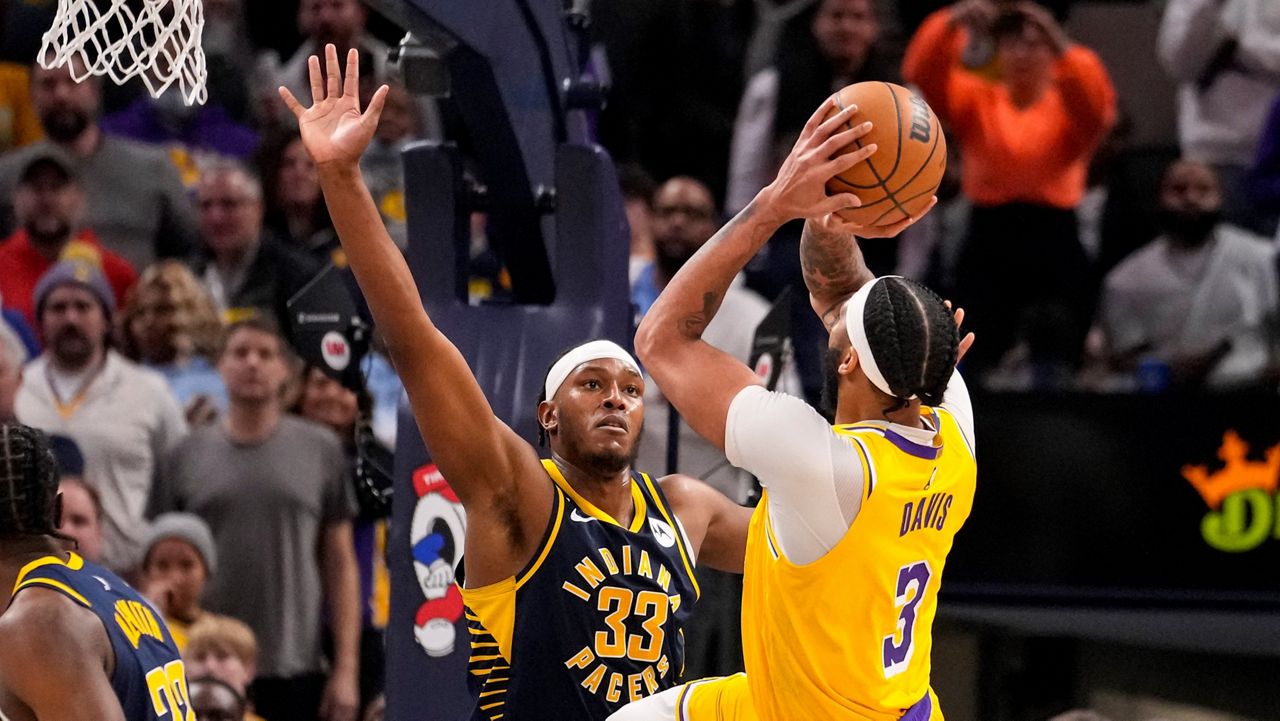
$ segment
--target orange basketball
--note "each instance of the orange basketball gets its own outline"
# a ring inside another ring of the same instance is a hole
[[[843,150],[842,155],[874,142],[878,150],[868,159],[826,182],[829,194],[853,192],[861,201],[861,207],[839,212],[845,219],[862,225],[877,226],[889,225],[919,214],[930,202],[944,175],[947,155],[946,141],[937,117],[922,97],[903,87],[892,83],[869,81],[846,86],[837,93],[837,108],[833,113],[854,103],[858,109],[850,121],[851,127],[869,120],[873,125],[871,132]]]

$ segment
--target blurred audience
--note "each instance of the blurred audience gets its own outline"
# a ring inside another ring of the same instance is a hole
[[[1247,181],[1247,188],[1255,207],[1264,216],[1264,220],[1272,225],[1276,225],[1276,221],[1280,214],[1280,92],[1278,92],[1271,106],[1258,140],[1256,152]]]
[[[59,487],[62,514],[59,526],[61,532],[76,541],[79,554],[91,562],[100,563],[103,552],[102,507],[98,492],[85,481],[85,464],[83,455],[75,441],[66,436],[54,434],[49,436],[50,448],[54,455],[60,476]]]
[[[138,561],[145,532],[144,512],[158,459],[188,431],[181,410],[162,377],[131,362],[107,345],[116,301],[99,268],[82,261],[60,261],[41,278],[35,289],[36,320],[47,347],[42,355],[26,367],[15,405],[17,419],[28,425],[72,438],[82,450],[89,473],[86,480],[98,490],[102,501],[106,543],[102,561],[113,570],[129,572]]]
[[[266,230],[285,245],[309,255],[320,264],[328,262],[333,252],[340,247],[320,187],[316,170],[299,137],[296,132],[278,136],[265,144],[259,156],[260,176],[263,180],[265,195],[263,224]]]
[[[104,117],[101,122],[102,132],[163,148],[179,172],[185,187],[191,188],[198,182],[201,165],[217,158],[230,158],[242,161],[250,160],[258,145],[258,133],[250,127],[232,118],[231,113],[213,98],[201,105],[187,105],[179,93],[166,92],[154,99],[148,94],[140,96],[124,109]]]
[[[146,270],[122,311],[117,328],[121,354],[163,375],[175,397],[184,410],[188,423],[194,426],[211,422],[227,410],[227,391],[212,362],[223,327],[204,288],[186,266],[176,261],[160,261]]]
[[[15,420],[14,408],[15,398],[22,379],[22,368],[25,358],[25,352],[20,340],[4,324],[0,322],[0,422],[9,422]]]
[[[94,77],[80,83],[74,82],[69,65],[50,70],[37,65],[32,66],[31,97],[47,139],[0,156],[0,199],[5,216],[11,214],[9,202],[16,181],[32,154],[58,148],[72,159],[82,183],[86,204],[84,225],[93,229],[104,246],[126,258],[136,268],[143,268],[159,257],[188,257],[196,239],[196,218],[178,173],[163,151],[103,133],[99,124],[102,79]],[[2,227],[5,233],[14,230],[14,220],[9,216]]]
[[[262,645],[253,696],[259,713],[273,721],[314,718],[323,704],[329,718],[350,718],[359,704],[359,586],[350,521],[357,511],[341,445],[331,430],[285,413],[281,397],[290,373],[290,351],[267,315],[230,324],[217,362],[228,391],[229,406],[225,422],[197,429],[168,455],[151,501],[152,514],[181,509],[199,515],[211,526],[221,572],[211,580],[204,600],[209,609],[247,621]],[[321,650],[322,609],[326,609],[335,648],[331,665],[326,664]]]
[[[1178,131],[1183,156],[1210,164],[1221,179],[1224,220],[1240,227],[1266,235],[1274,231],[1275,206],[1255,205],[1246,187],[1248,169],[1272,99],[1280,92],[1280,17],[1274,0],[1168,0],[1162,18],[1157,47],[1159,58],[1170,76],[1178,82]]]
[[[286,86],[299,100],[311,97],[307,63],[310,56],[314,54],[322,56],[327,43],[336,45],[343,74],[348,50],[354,48],[360,52],[361,76],[375,87],[386,79],[387,45],[365,31],[369,11],[360,0],[300,0],[298,14],[298,29],[305,39],[295,54],[282,64],[269,90],[273,93],[276,86]],[[286,127],[293,124],[292,116],[280,101],[276,106],[275,118]]]
[[[97,491],[85,481],[82,475],[70,475],[64,471],[58,488],[61,495],[62,515],[59,531],[76,541],[76,551],[89,562],[100,563],[103,555],[105,542],[102,522],[102,508]]]
[[[404,174],[401,153],[410,142],[426,137],[439,137],[439,127],[428,129],[425,115],[435,115],[436,105],[417,102],[400,83],[389,83],[389,90],[376,133],[361,159],[360,166],[366,183],[391,237],[402,250],[407,246],[407,239]],[[439,125],[439,119],[434,117],[434,125]]]
[[[962,190],[972,202],[968,235],[956,269],[955,299],[970,312],[968,325],[982,339],[965,358],[966,367],[979,377],[995,366],[1026,331],[1028,317],[1054,318],[1066,357],[1044,359],[1047,364],[1075,369],[1092,312],[1095,283],[1078,233],[1075,209],[1084,195],[1087,170],[1092,153],[1115,119],[1115,95],[1107,71],[1093,51],[1071,41],[1047,9],[1025,1],[998,8],[989,0],[964,0],[927,17],[911,41],[903,65],[905,78],[916,85],[948,128],[950,141],[959,144],[963,155]],[[1001,71],[999,80],[986,79],[966,69],[960,56],[972,27],[993,36]]]
[[[656,184],[652,177],[641,167],[635,164],[624,164],[619,166],[617,172],[630,234],[629,265],[628,273],[630,282],[634,284],[639,273],[654,261],[654,249],[652,231],[652,208],[653,196],[656,191]]]
[[[12,201],[18,229],[0,244],[0,293],[6,306],[20,311],[28,323],[35,324],[34,289],[41,276],[60,259],[82,259],[100,266],[112,288],[115,303],[120,304],[137,279],[136,271],[124,258],[102,247],[92,229],[83,226],[85,199],[83,189],[72,160],[56,147],[48,146],[40,151],[30,154],[20,172]]]
[[[185,649],[190,627],[207,614],[200,603],[207,584],[216,571],[216,551],[210,529],[201,518],[190,513],[172,512],[161,514],[152,520],[144,542],[141,566],[140,590],[162,614],[180,653]]]
[[[30,94],[30,69],[23,64],[10,62],[0,62],[0,153],[32,143],[43,138],[43,131],[32,104]]]
[[[1277,363],[1277,305],[1276,248],[1268,240],[1222,221],[1222,188],[1212,168],[1203,162],[1182,159],[1168,168],[1160,189],[1160,236],[1117,265],[1106,277],[1099,311],[1107,361],[1113,370],[1130,375],[1143,390],[1161,390],[1168,384],[1222,388],[1257,383],[1275,374]]]
[[[264,228],[264,201],[263,186],[256,176],[242,166],[227,162],[210,167],[203,173],[197,191],[202,242],[195,269],[220,315],[228,321],[244,317],[254,310],[271,313],[281,327],[288,327],[287,301],[320,270],[319,264],[303,252],[285,245]]]
[[[188,629],[186,646],[182,653],[189,677],[212,676],[228,684],[243,696],[247,696],[253,680],[257,674],[258,644],[253,632],[247,624],[232,617],[215,614],[206,614]]]
[[[385,508],[373,503],[368,503],[356,480],[355,497],[360,502],[360,513],[353,523],[354,552],[359,575],[361,624],[360,685],[361,706],[365,705],[383,691],[385,682],[384,634],[389,612],[389,574],[386,562],[386,542],[388,527]],[[320,367],[308,366],[303,373],[302,388],[293,411],[303,418],[333,430],[342,443],[347,458],[350,477],[356,479],[358,418],[360,402],[357,394],[329,376]]]
[[[742,97],[734,127],[725,208],[730,215],[738,212],[769,182],[815,108],[836,90],[851,83],[867,80],[895,81],[898,77],[898,69],[880,57],[876,47],[880,29],[873,0],[821,0],[813,10],[800,15],[791,25],[794,29],[784,36],[775,64],[751,77]]]
[[[192,677],[188,684],[190,709],[197,721],[246,721],[248,707],[246,699],[229,684],[211,676]]]

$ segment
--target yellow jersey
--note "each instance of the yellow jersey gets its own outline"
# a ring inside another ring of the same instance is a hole
[[[782,554],[771,527],[767,492],[754,514],[749,531],[742,607],[744,655],[754,713],[763,721],[784,721],[798,717],[843,720],[897,721],[910,708],[914,719],[923,708],[933,706],[920,717],[941,720],[929,686],[932,624],[944,564],[954,536],[970,514],[976,479],[975,457],[954,417],[945,410],[925,407],[921,413],[937,432],[932,446],[916,444],[883,424],[836,425],[833,432],[848,438],[857,451],[865,480],[861,507],[848,531],[832,550],[811,564],[795,565]]]

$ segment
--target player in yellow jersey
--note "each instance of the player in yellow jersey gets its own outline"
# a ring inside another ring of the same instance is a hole
[[[744,581],[742,627],[746,674],[691,683],[630,705],[610,718],[614,721],[692,721],[820,719],[827,721],[929,721],[943,718],[929,684],[932,621],[943,567],[954,535],[969,515],[976,475],[971,414],[967,392],[954,368],[961,351],[957,320],[945,303],[922,286],[898,277],[874,278],[863,263],[853,235],[897,235],[911,220],[889,228],[855,229],[828,214],[858,204],[852,195],[828,197],[823,186],[850,161],[832,154],[847,145],[856,110],[845,110],[823,123],[830,101],[814,114],[773,182],[676,274],[640,326],[635,344],[647,369],[695,430],[723,449],[732,462],[756,475],[766,490],[750,526]],[[700,340],[731,280],[785,221],[809,217],[801,253],[813,305],[830,331],[828,362],[835,426],[801,400],[766,391],[747,367]]]

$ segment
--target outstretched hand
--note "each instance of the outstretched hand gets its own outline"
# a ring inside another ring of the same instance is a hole
[[[854,125],[852,120],[857,111],[857,105],[851,105],[824,119],[826,115],[837,108],[834,94],[820,106],[807,122],[794,146],[782,164],[775,179],[757,197],[764,207],[783,221],[801,218],[817,218],[842,209],[860,207],[860,200],[853,193],[827,194],[826,181],[870,157],[878,147],[873,143],[841,155],[836,155],[872,130],[870,121]]]
[[[329,43],[325,48],[326,73],[322,74],[319,58],[312,54],[308,63],[313,102],[311,108],[305,108],[286,87],[279,87],[280,96],[298,120],[302,141],[316,166],[356,164],[373,137],[389,89],[385,84],[377,89],[367,109],[362,113],[359,106],[359,53],[353,48],[347,55],[345,79],[340,73],[336,47]]]

